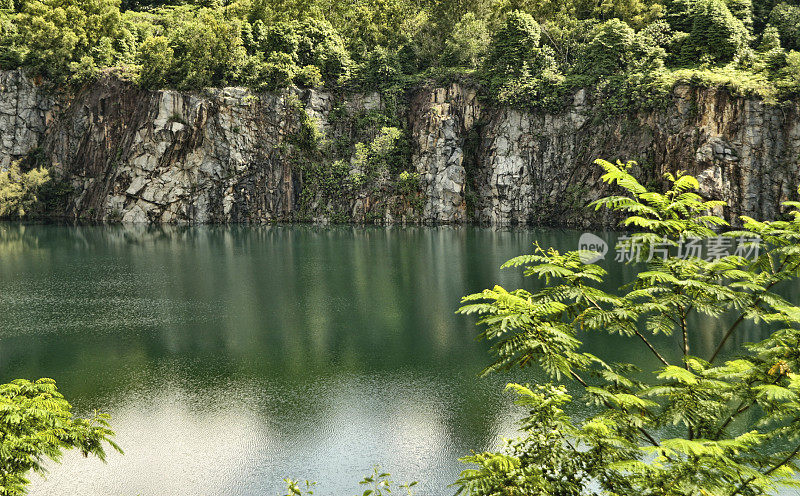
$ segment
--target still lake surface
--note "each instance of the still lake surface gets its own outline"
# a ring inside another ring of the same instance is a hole
[[[490,362],[486,344],[476,341],[474,319],[454,314],[461,296],[499,283],[508,289],[538,285],[515,269],[499,270],[505,260],[530,251],[534,241],[563,250],[577,249],[579,231],[496,229],[469,227],[339,227],[291,226],[233,227],[55,226],[0,224],[0,379],[52,377],[79,412],[108,411],[125,455],[110,453],[107,465],[71,452],[60,465],[51,465],[47,479],[34,476],[31,495],[278,495],[286,477],[318,481],[317,494],[360,494],[357,482],[378,463],[399,482],[418,480],[420,495],[448,495],[462,466],[457,457],[496,446],[502,436],[513,435],[520,412],[502,388],[508,381],[535,381],[537,373],[529,370],[477,379],[477,374]],[[585,336],[588,350],[608,360],[630,361],[646,368],[655,366],[641,347],[625,339],[599,335]],[[691,342],[702,357],[723,332],[723,324],[708,321]],[[634,270],[613,260],[613,248],[604,264],[616,286]],[[758,339],[765,331],[755,328],[742,331],[738,342]],[[612,241],[616,234],[598,233]]]

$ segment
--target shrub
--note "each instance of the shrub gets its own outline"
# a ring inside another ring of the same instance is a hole
[[[167,38],[163,36],[154,36],[146,39],[143,43],[140,50],[138,61],[141,66],[139,77],[139,82],[143,87],[155,89],[162,88],[168,84],[168,77],[174,63],[173,51]]]
[[[734,17],[740,20],[749,32],[752,28],[753,22],[753,5],[752,0],[725,0],[726,5]]]
[[[260,81],[259,90],[274,91],[291,86],[294,79],[297,68],[289,54],[278,52],[272,52],[261,68]]]
[[[762,34],[762,38],[761,42],[759,46],[759,51],[765,52],[769,52],[773,50],[781,48],[781,42],[779,33],[777,29],[773,26],[767,25]]]
[[[308,77],[312,76],[308,67],[314,66],[321,77],[313,86],[318,86],[322,83],[331,86],[337,85],[349,70],[350,61],[341,38],[328,22],[323,19],[307,19],[301,22],[293,21],[279,21],[266,28],[262,20],[257,20],[250,31],[251,41],[247,47],[253,55],[265,57],[268,62],[280,58],[283,66],[294,65],[299,68],[292,68],[291,72],[299,74],[303,81],[297,81],[302,85],[309,85]]]
[[[71,75],[73,81],[79,84],[89,82],[95,79],[98,75],[100,70],[95,61],[91,56],[86,55],[81,57],[78,62],[72,62],[69,64],[69,68]]]
[[[419,173],[406,171],[402,171],[398,176],[397,187],[400,194],[405,195],[411,195],[420,191],[420,177]]]
[[[455,25],[445,45],[443,57],[444,62],[449,65],[476,68],[486,55],[491,39],[486,21],[476,17],[474,13],[468,11]]]
[[[537,22],[528,14],[518,11],[511,11],[502,26],[494,35],[492,39],[486,64],[493,72],[508,73],[520,73],[524,64],[529,68],[534,69],[537,65],[537,58],[541,35],[541,29]]]
[[[689,38],[683,48],[684,51],[682,55],[690,60],[707,55],[715,62],[729,62],[737,55],[748,42],[748,32],[742,21],[736,18],[721,0],[697,0],[690,13],[692,20],[692,25]]]
[[[297,62],[297,52],[299,44],[299,37],[296,31],[296,24],[287,22],[277,22],[266,28],[259,19],[254,25],[253,32],[257,49],[267,56],[274,52],[286,54],[290,56],[294,62]]]
[[[128,39],[130,34],[122,22],[118,0],[30,0],[20,3],[19,12],[11,17],[16,29],[3,42],[19,59],[20,63],[57,82],[67,82],[77,70],[81,72],[81,77],[85,77],[88,69],[94,66],[108,66],[118,61],[132,57],[132,53],[118,54],[109,40]]]
[[[239,82],[242,68],[246,60],[246,53],[240,37],[241,32],[235,24],[226,21],[221,12],[208,9],[202,9],[185,17],[176,14],[175,25],[169,32],[168,36],[173,53],[172,63],[167,76],[168,83],[180,89],[193,89],[214,86],[225,86]]]
[[[0,170],[0,218],[22,218],[35,206],[38,200],[37,196],[41,187],[49,181],[50,177],[48,171],[42,168],[36,168],[26,172],[22,172],[18,163],[12,163],[6,170]]]
[[[800,50],[800,5],[790,5],[785,2],[781,2],[773,8],[769,16],[769,23],[776,28],[780,36],[782,47],[789,49]]]
[[[783,67],[775,70],[776,85],[781,92],[787,97],[800,95],[800,52],[792,50],[784,55],[783,62]]]
[[[318,69],[322,79],[326,85],[332,86],[337,84],[341,79],[347,75],[350,65],[350,59],[340,35],[325,19],[305,19],[298,27],[299,38],[297,50],[298,64],[302,66],[313,65]]]
[[[488,55],[480,71],[480,76],[484,83],[486,92],[493,98],[504,104],[523,107],[529,107],[549,102],[552,94],[557,93],[557,88],[563,77],[558,68],[554,50],[549,46],[540,46],[541,28],[530,15],[515,10],[507,15],[503,25],[492,38]]]
[[[307,65],[297,70],[294,80],[297,85],[301,87],[311,88],[320,86],[322,83],[322,76],[317,66],[311,65]]]
[[[351,84],[361,89],[382,89],[391,86],[397,82],[402,72],[396,53],[382,47],[376,47],[365,56],[364,61],[356,67],[356,73],[351,81]]]
[[[725,63],[730,61],[739,54],[749,41],[749,33],[745,23],[731,12],[730,5],[741,15],[746,17],[749,8],[747,1],[730,0],[727,5],[723,0],[670,0],[668,4],[667,19],[676,34],[670,49],[674,58],[678,63],[686,65],[696,65],[701,58],[709,62]]]
[[[403,164],[404,155],[402,132],[398,127],[382,127],[377,136],[369,143],[356,143],[353,160],[353,165],[368,177],[373,177],[386,172],[391,173],[399,169]]]
[[[595,29],[595,33],[586,49],[584,62],[585,72],[600,74],[612,74],[627,68],[634,55],[634,46],[636,38],[635,32],[625,23],[617,19],[612,19],[601,24]]]

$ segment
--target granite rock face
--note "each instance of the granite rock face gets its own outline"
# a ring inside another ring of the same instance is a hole
[[[2,135],[0,143],[0,168],[8,166],[11,161],[18,160],[37,148],[48,126],[52,123],[54,114],[57,110],[56,99],[41,89],[41,85],[26,77],[22,71],[0,71],[0,131]]]
[[[465,150],[468,145],[467,135],[475,129],[481,110],[474,91],[455,85],[445,88],[436,88],[419,92],[413,97],[409,116],[413,148],[412,165],[420,176],[426,198],[423,216],[425,220],[436,222],[465,222],[468,218],[466,198],[467,174],[465,160]]]
[[[49,131],[43,142],[52,168],[62,173],[72,184],[76,193],[70,200],[67,216],[128,222],[168,223],[173,222],[217,222],[253,220],[263,221],[285,218],[295,204],[297,181],[285,156],[283,144],[293,124],[285,95],[263,95],[257,98],[242,89],[228,88],[201,95],[168,91],[150,93],[116,81],[107,81],[101,86],[84,89]]]
[[[415,207],[397,193],[396,178],[385,172],[367,189],[330,188],[310,195],[309,156],[296,141],[305,115],[330,142],[344,136],[352,143],[359,140],[352,121],[371,112],[386,111],[380,94],[340,95],[311,90],[288,90],[278,94],[254,93],[242,88],[211,89],[200,92],[146,91],[119,80],[103,79],[70,96],[57,96],[18,71],[0,72],[0,167],[35,151],[57,175],[73,187],[63,211],[51,214],[71,218],[156,223],[249,222],[312,220],[317,221],[460,223],[472,220],[493,225],[529,224],[579,226],[613,223],[613,219],[585,209],[587,203],[608,193],[593,162],[595,158],[637,160],[636,174],[644,181],[656,184],[666,171],[685,170],[699,177],[703,194],[730,202],[723,215],[735,221],[741,214],[768,220],[779,215],[781,201],[796,198],[800,175],[800,104],[767,105],[757,100],[732,97],[724,91],[678,86],[664,109],[606,117],[601,106],[582,90],[575,94],[570,108],[558,114],[528,113],[481,103],[472,89],[461,85],[418,88],[398,108],[410,147],[406,168],[419,174],[419,201]]]
[[[730,97],[725,91],[677,86],[670,103],[664,110],[604,118],[602,108],[589,102],[585,91],[576,92],[569,110],[558,114],[526,113],[515,110],[482,106],[467,90],[455,85],[431,90],[416,97],[425,100],[424,111],[415,115],[415,144],[418,151],[413,163],[424,178],[427,189],[426,219],[444,222],[459,222],[470,218],[493,225],[518,224],[583,226],[614,223],[613,219],[582,207],[610,192],[600,180],[601,170],[592,163],[596,158],[634,160],[640,164],[634,170],[643,182],[656,183],[668,172],[683,170],[699,177],[703,195],[727,201],[730,206],[722,213],[735,223],[741,215],[770,220],[780,214],[780,202],[796,198],[800,178],[800,104],[767,105],[757,100]]]

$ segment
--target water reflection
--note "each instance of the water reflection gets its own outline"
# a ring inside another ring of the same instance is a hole
[[[51,376],[80,410],[109,410],[126,456],[111,456],[108,465],[70,455],[45,481],[36,481],[31,494],[277,494],[284,476],[320,480],[322,493],[347,494],[355,491],[354,483],[377,461],[402,480],[420,479],[424,494],[444,494],[461,467],[456,457],[494,445],[501,434],[510,432],[516,411],[501,390],[507,380],[532,379],[531,372],[480,380],[474,377],[488,362],[485,343],[475,343],[472,319],[454,315],[460,297],[498,282],[508,288],[535,286],[517,270],[498,270],[509,257],[529,251],[534,240],[563,249],[575,249],[579,233],[553,230],[494,230],[470,228],[375,228],[288,226],[231,227],[31,226],[1,224],[0,235],[0,378]],[[595,334],[585,336],[589,349],[607,359],[652,366],[648,356],[628,340]],[[723,330],[718,323],[704,323],[706,331],[691,344],[702,353]],[[611,285],[617,285],[635,269],[608,261]],[[764,330],[750,329],[746,339],[756,339]]]

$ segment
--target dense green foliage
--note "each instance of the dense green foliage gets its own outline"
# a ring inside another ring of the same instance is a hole
[[[295,93],[288,95],[287,100],[298,120],[298,129],[288,139],[289,146],[282,149],[290,154],[286,157],[297,166],[301,186],[297,219],[303,221],[324,219],[329,222],[384,222],[386,218],[401,219],[418,214],[424,206],[424,196],[419,174],[409,170],[411,152],[408,125],[397,110],[397,104],[393,94],[385,90],[380,107],[368,109],[342,102],[330,111],[328,126],[321,126],[317,119],[309,115]],[[364,198],[371,198],[365,205]]]
[[[6,170],[0,169],[0,218],[22,218],[35,206],[38,200],[39,191],[50,179],[48,171],[42,168],[37,168],[24,172],[20,169],[20,163],[12,163]]]
[[[109,444],[113,449],[122,452],[112,440],[114,433],[109,427],[107,414],[96,414],[90,418],[78,418],[72,414],[70,405],[58,391],[53,379],[40,379],[34,382],[19,379],[0,386],[0,435],[2,439],[0,454],[0,494],[12,496],[25,494],[31,472],[44,473],[43,463],[48,459],[58,462],[64,450],[77,449],[85,456],[92,455],[105,460],[104,444]]]
[[[773,292],[783,281],[796,281],[800,274],[800,202],[786,202],[787,220],[760,222],[744,216],[743,229],[718,235],[717,229],[728,227],[725,221],[711,212],[725,204],[704,200],[695,193],[699,183],[689,175],[666,176],[671,188],[664,194],[645,189],[622,165],[599,161],[605,170],[604,181],[622,187],[623,194],[596,201],[595,206],[628,214],[623,226],[637,230],[622,245],[640,265],[633,279],[613,293],[603,289],[604,268],[583,262],[594,253],[536,248],[535,253],[510,260],[505,267],[526,266],[525,274],[545,280],[546,288],[532,293],[523,289],[508,291],[498,286],[464,298],[463,314],[480,314],[481,337],[492,341],[496,360],[485,372],[535,365],[561,385],[511,386],[530,413],[523,422],[524,436],[507,442],[500,451],[477,454],[464,460],[477,466],[464,472],[458,483],[462,492],[477,495],[515,494],[538,495],[667,495],[726,496],[767,494],[782,485],[796,485],[800,441],[800,307]],[[580,332],[624,335],[661,366],[653,373],[639,371],[631,364],[609,363],[581,348]],[[744,346],[723,362],[721,351],[747,320],[773,330],[766,340]],[[739,239],[747,251],[701,259],[693,252],[678,254],[682,239],[724,244]],[[709,337],[704,318],[728,323],[711,356],[696,356],[690,346],[693,336]],[[580,391],[591,411],[579,421],[564,412],[573,399],[564,384]],[[657,335],[673,336],[667,341],[652,339]]]
[[[365,0],[347,3],[323,0],[125,0],[6,0],[0,14],[0,67],[24,67],[59,83],[82,82],[108,70],[150,88],[169,87],[197,89],[207,86],[244,85],[269,91],[292,85],[352,89],[404,88],[428,78],[468,77],[484,88],[483,96],[504,103],[529,108],[562,106],[577,88],[590,87],[609,99],[609,108],[623,109],[644,103],[658,103],[674,83],[724,84],[736,91],[778,100],[797,94],[800,83],[800,5],[797,0],[752,2],[748,0],[630,0],[607,2],[535,0],[481,0],[457,1]]]

